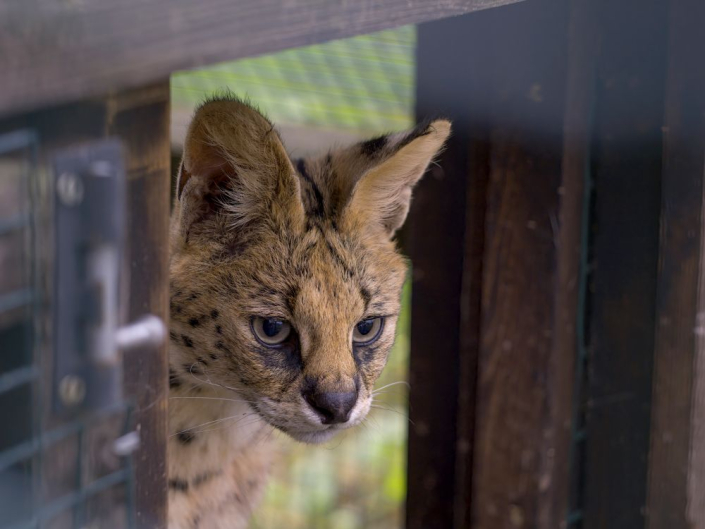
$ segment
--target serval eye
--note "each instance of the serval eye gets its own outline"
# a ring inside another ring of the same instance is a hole
[[[375,318],[370,318],[360,321],[353,330],[353,337],[352,337],[354,345],[367,345],[377,340],[380,336],[384,320],[380,316]]]
[[[254,317],[251,324],[253,333],[259,342],[268,347],[276,346],[284,342],[289,336],[291,332],[291,325],[287,322],[280,319],[272,318]]]

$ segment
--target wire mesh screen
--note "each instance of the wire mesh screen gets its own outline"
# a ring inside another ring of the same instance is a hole
[[[13,457],[13,448],[32,438],[38,429],[36,400],[31,383],[39,378],[39,369],[33,354],[33,316],[36,303],[35,276],[32,272],[32,258],[33,234],[31,217],[33,192],[31,174],[35,156],[35,138],[30,132],[22,131],[0,138],[0,268],[3,272],[0,282],[0,350],[2,354],[0,365],[0,417],[4,426],[0,432],[0,505],[0,526],[32,514],[33,506],[33,492],[37,484],[32,462]]]
[[[264,112],[277,126],[290,153],[294,156],[325,150],[331,146],[410,127],[414,122],[413,105],[415,66],[415,27],[397,29],[215,66],[196,71],[179,73],[172,77],[172,139],[178,151],[194,107],[208,97],[226,90],[247,98]],[[397,339],[386,369],[377,384],[376,404],[365,423],[322,447],[300,445],[276,433],[279,454],[263,505],[257,510],[251,524],[253,528],[286,527],[290,529],[352,528],[385,529],[403,526],[403,504],[406,493],[407,388],[409,299],[408,287],[405,292]]]
[[[51,331],[49,321],[52,254],[49,235],[50,217],[48,179],[42,178],[37,161],[37,138],[32,132],[21,131],[0,136],[0,268],[3,272],[0,278],[0,421],[3,426],[0,430],[0,529],[87,527],[127,527],[131,525],[131,468],[129,459],[118,455],[113,448],[113,441],[121,436],[129,422],[128,404],[121,403],[96,415],[58,417],[52,416],[50,398],[52,351],[47,338]]]

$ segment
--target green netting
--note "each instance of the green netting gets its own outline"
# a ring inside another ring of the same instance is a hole
[[[223,89],[228,89],[240,96],[248,96],[251,101],[264,110],[275,123],[350,130],[364,133],[408,128],[412,123],[416,32],[413,26],[286,51],[270,55],[221,64],[193,71],[177,73],[171,78],[172,102],[176,111],[189,110],[209,95]]]

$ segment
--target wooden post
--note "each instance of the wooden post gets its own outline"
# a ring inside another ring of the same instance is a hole
[[[454,122],[454,135],[440,169],[432,169],[415,196],[407,238],[414,269],[411,351],[411,415],[407,527],[458,528],[537,527],[551,529],[563,526],[568,509],[569,465],[582,217],[584,198],[584,161],[588,147],[592,65],[590,26],[573,21],[569,35],[570,6],[564,2],[545,0],[428,24],[419,27],[417,112],[420,118],[435,114],[448,115]],[[578,60],[568,69],[568,54]],[[564,115],[566,100],[573,106]]]
[[[169,123],[169,82],[163,81],[157,84],[104,98],[30,113],[0,122],[1,132],[25,128],[35,131],[39,137],[40,157],[46,163],[54,151],[107,137],[116,137],[122,140],[128,181],[127,192],[128,224],[126,265],[130,266],[125,313],[128,323],[147,313],[158,315],[168,324],[168,237],[170,176]],[[167,359],[165,346],[157,350],[132,351],[124,357],[126,395],[135,404],[134,423],[140,434],[141,445],[134,456],[137,527],[148,529],[166,527],[167,489],[166,479]],[[43,486],[44,492],[51,490],[53,482],[69,483],[68,493],[75,482],[75,465],[67,458],[75,458],[77,448],[72,437],[48,456],[43,464],[51,466]],[[104,460],[109,449],[103,444],[114,439],[116,422],[112,419],[102,431],[89,430],[88,445],[82,448],[89,470],[94,468],[96,458]],[[94,505],[88,504],[89,516],[94,517],[93,521],[103,526],[117,526],[110,509],[100,509],[107,504],[99,501]],[[125,497],[116,495],[105,500],[110,508],[110,501],[123,502]],[[71,512],[63,520],[70,524]],[[109,458],[112,464],[117,464],[116,458]],[[41,266],[54,266],[50,261]],[[53,419],[47,427],[55,426]]]
[[[600,15],[599,56],[594,114],[594,138],[590,163],[595,195],[591,226],[591,275],[588,308],[588,379],[584,398],[585,422],[584,526],[614,529],[643,528],[649,434],[654,321],[661,177],[661,138],[666,40],[666,3],[661,0],[626,0],[620,2],[598,1]]]
[[[657,290],[656,333],[649,479],[648,483],[647,528],[705,529],[705,340],[705,198],[705,70],[702,66],[702,58],[705,53],[705,35],[702,30],[702,22],[705,18],[705,5],[698,1],[671,1],[670,17],[663,156],[663,177],[661,203],[661,233]]]
[[[129,295],[128,321],[133,321],[148,313],[157,315],[168,325],[168,301],[169,297],[168,276],[168,231],[170,211],[170,126],[169,83],[166,81],[149,87],[122,93],[106,99],[106,134],[120,138],[125,148],[128,179],[128,256],[130,284]],[[168,390],[167,383],[167,345],[163,344],[159,351],[149,350],[134,351],[124,359],[126,390],[133,397],[137,408],[135,413],[136,427],[140,433],[140,448],[134,455],[136,493],[135,502],[137,524],[141,529],[166,527],[167,507],[166,459]]]

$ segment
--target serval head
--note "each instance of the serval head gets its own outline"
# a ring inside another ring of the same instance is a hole
[[[171,233],[171,261],[172,339],[181,345],[172,349],[170,364],[175,376],[186,371],[206,376],[210,382],[229,389],[246,399],[252,408],[266,422],[298,440],[312,443],[325,442],[337,432],[362,422],[371,407],[373,385],[385,365],[394,337],[407,265],[392,239],[408,213],[412,190],[450,133],[450,123],[442,119],[421,125],[408,132],[383,136],[311,158],[291,160],[272,124],[252,107],[230,96],[206,102],[196,112],[187,134],[177,186]]]

